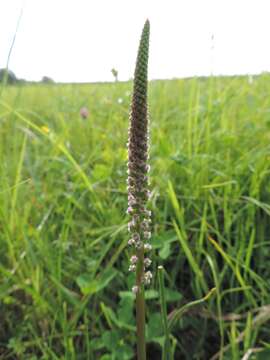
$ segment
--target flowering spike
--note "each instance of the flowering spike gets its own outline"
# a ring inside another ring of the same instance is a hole
[[[150,168],[147,162],[148,158],[148,142],[149,138],[148,133],[147,83],[148,54],[149,48],[149,39],[150,25],[148,19],[144,26],[140,42],[136,63],[133,88],[133,94],[131,106],[130,119],[128,146],[128,177],[127,181],[128,197],[128,212],[131,216],[131,220],[128,227],[134,241],[135,253],[132,257],[130,267],[136,266],[136,283],[131,290],[136,294],[136,313],[137,335],[137,358],[141,360],[146,360],[145,333],[145,311],[144,284],[149,284],[151,279],[152,275],[148,270],[145,274],[145,266],[150,264],[150,258],[145,262],[144,256],[145,250],[144,243],[145,237],[149,238],[151,234],[149,229],[150,219],[150,214],[146,208],[147,201],[149,197],[148,182],[148,173]]]
[[[145,249],[143,241],[150,239],[151,235],[150,229],[151,213],[146,207],[149,196],[148,181],[148,173],[151,166],[147,163],[148,157],[148,141],[149,137],[148,130],[147,82],[147,75],[150,25],[148,19],[144,26],[140,42],[137,58],[134,79],[133,94],[131,106],[128,146],[128,168],[127,172],[128,176],[127,184],[128,192],[128,207],[127,212],[131,218],[128,225],[128,229],[131,234],[132,240],[129,244],[134,245],[136,255],[131,256],[131,267],[133,270],[136,265],[136,286],[141,287],[145,283],[150,283],[150,277],[148,277],[149,281],[145,281],[145,268],[151,264],[151,259],[144,260],[144,255]]]

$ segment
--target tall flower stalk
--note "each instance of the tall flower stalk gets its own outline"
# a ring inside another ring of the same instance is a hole
[[[150,283],[153,274],[147,268],[151,265],[151,260],[145,254],[151,250],[151,246],[148,242],[151,236],[150,228],[151,218],[151,213],[147,208],[147,202],[149,197],[148,180],[149,165],[148,164],[148,142],[149,138],[148,121],[147,88],[148,82],[147,77],[150,25],[148,19],[144,26],[141,37],[137,58],[134,78],[133,93],[131,106],[128,147],[128,207],[127,211],[131,218],[128,227],[131,236],[128,242],[134,249],[134,253],[131,258],[129,270],[136,272],[136,282],[132,289],[136,296],[136,314],[137,336],[137,355],[139,360],[146,360],[145,331],[145,309],[144,286]]]

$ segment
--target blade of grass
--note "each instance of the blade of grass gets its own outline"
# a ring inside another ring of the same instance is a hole
[[[159,266],[158,269],[159,290],[160,303],[163,326],[163,329],[165,337],[164,344],[162,352],[162,360],[172,360],[172,358],[170,346],[170,339],[169,337],[170,335],[168,327],[167,311],[166,300],[165,290],[164,281],[164,268],[161,266]]]

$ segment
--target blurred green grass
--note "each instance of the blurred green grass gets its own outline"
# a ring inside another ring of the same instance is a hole
[[[25,85],[4,87],[0,101],[0,319],[0,359],[132,359],[135,355],[135,327],[132,296],[129,290],[133,280],[128,271],[129,251],[126,246],[128,235],[126,229],[126,149],[131,82],[107,84],[63,85]],[[241,359],[250,348],[259,347],[266,350],[270,344],[266,321],[252,323],[263,307],[270,303],[269,287],[270,269],[269,206],[270,74],[254,76],[252,84],[246,76],[202,78],[150,82],[149,89],[151,132],[151,208],[153,212],[153,273],[161,263],[166,271],[166,293],[170,312],[187,302],[198,299],[216,286],[217,294],[206,303],[182,317],[172,334],[176,359],[208,359],[223,348],[219,359]],[[158,280],[156,275],[151,289],[147,292],[148,318],[147,334],[149,359],[160,359],[163,338],[158,296]],[[84,105],[90,110],[89,119],[81,119],[79,112]],[[243,340],[235,341],[242,331]]]

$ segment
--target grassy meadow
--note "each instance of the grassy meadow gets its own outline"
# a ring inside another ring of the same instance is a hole
[[[130,290],[135,276],[128,272],[130,250],[127,246],[126,144],[132,82],[122,83],[73,85],[23,85],[2,87],[0,99],[0,359],[37,360],[124,360],[135,359],[135,334],[134,297]],[[170,336],[175,359],[215,360],[266,359],[270,358],[270,207],[270,74],[264,74],[254,77],[220,77],[149,82],[149,94],[151,129],[151,192],[150,207],[153,213],[153,282],[146,292],[147,314],[147,351],[149,360],[161,360],[161,346],[164,341],[158,289],[157,266],[164,265],[167,307],[169,319],[183,305],[202,298],[215,288],[207,300],[186,310],[175,323]],[[85,105],[91,113],[87,119],[80,118],[80,109]]]

